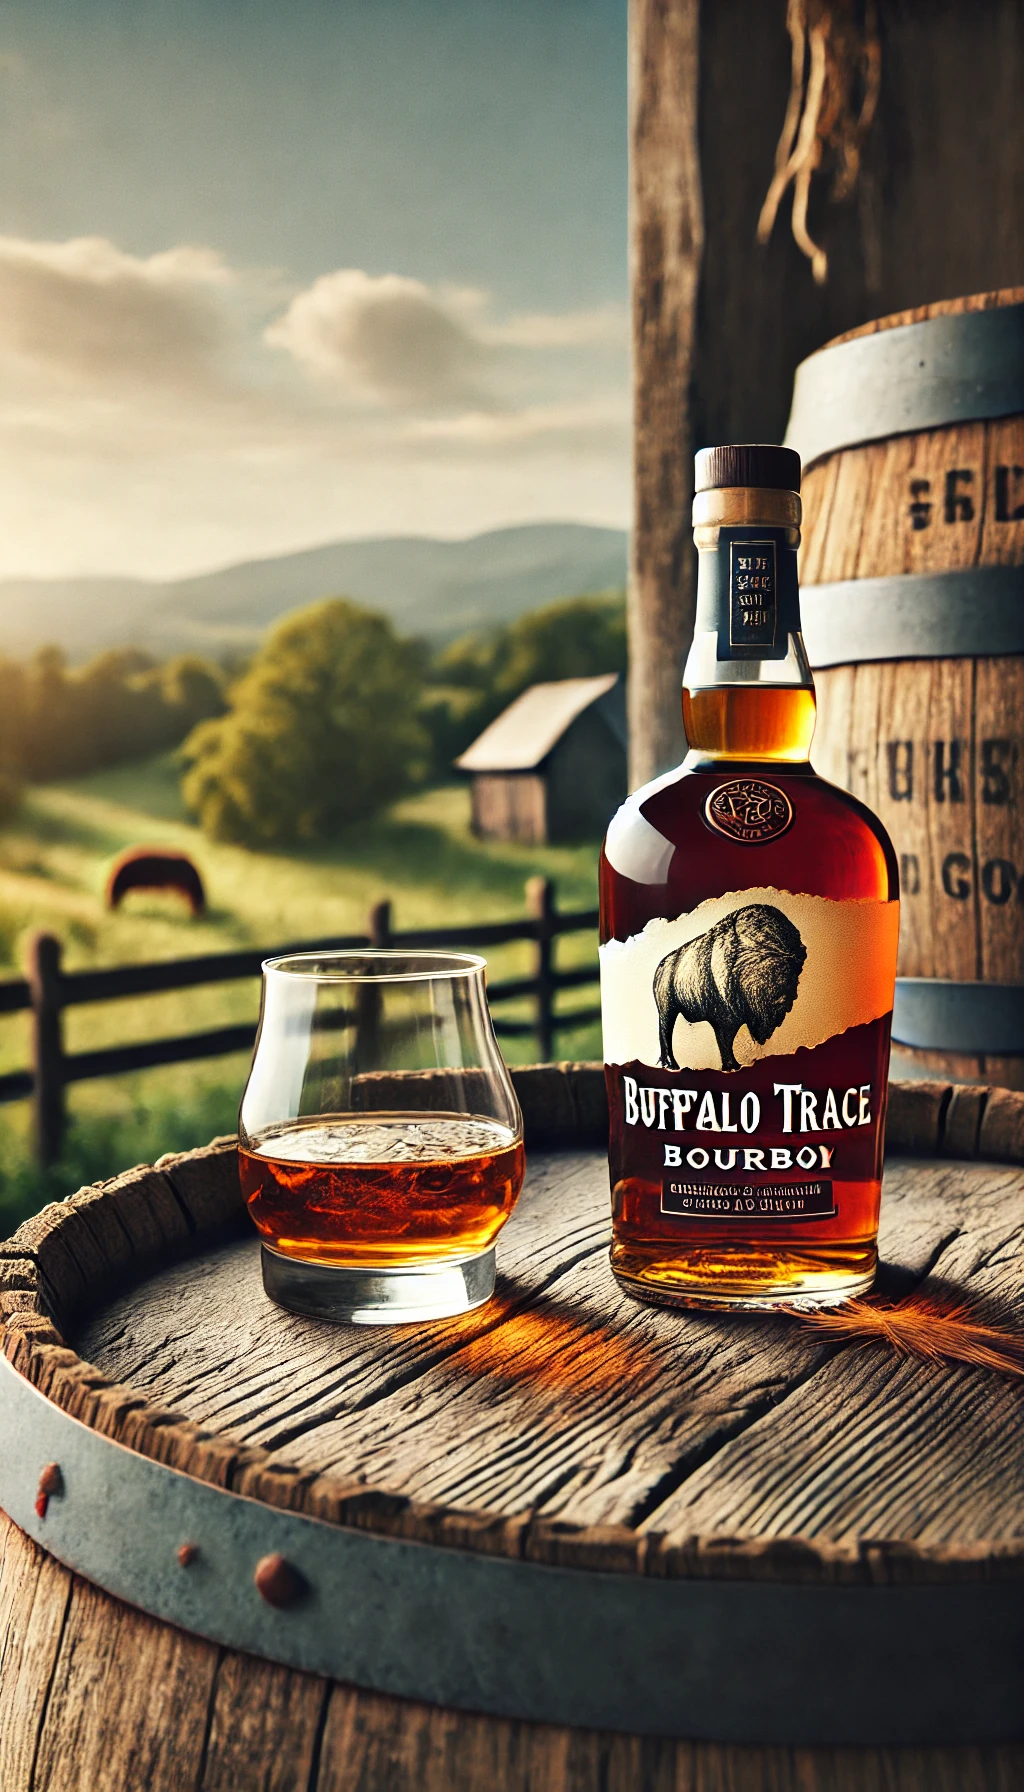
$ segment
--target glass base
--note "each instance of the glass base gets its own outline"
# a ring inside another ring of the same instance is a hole
[[[690,1309],[769,1311],[778,1309],[811,1310],[837,1305],[868,1292],[874,1284],[877,1262],[874,1249],[851,1252],[852,1262],[820,1262],[802,1254],[782,1260],[779,1252],[766,1253],[763,1262],[748,1252],[732,1264],[724,1254],[702,1262],[695,1252],[688,1261],[657,1251],[643,1252],[613,1245],[610,1257],[614,1278],[626,1293],[645,1304]]]
[[[263,1286],[270,1298],[287,1309],[316,1319],[364,1325],[388,1325],[453,1317],[482,1306],[492,1295],[495,1284],[495,1248],[462,1262],[366,1269],[325,1265],[288,1257],[263,1244],[261,1248]]]

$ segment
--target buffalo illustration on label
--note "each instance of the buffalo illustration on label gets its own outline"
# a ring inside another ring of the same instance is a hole
[[[735,1038],[745,1024],[756,1044],[763,1045],[792,1009],[807,952],[798,929],[779,908],[765,904],[753,904],[737,909],[662,959],[653,976],[653,993],[658,1008],[661,1068],[678,1069],[672,1042],[676,1020],[709,1023],[714,1031],[724,1071],[740,1068],[734,1052]]]

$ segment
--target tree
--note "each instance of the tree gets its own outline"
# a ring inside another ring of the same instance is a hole
[[[329,599],[293,614],[277,627],[230,694],[229,713],[196,727],[181,751],[189,767],[182,784],[185,801],[212,836],[258,847],[320,840],[348,823],[368,817],[411,786],[423,770],[428,742],[416,715],[419,696],[418,649],[398,639],[387,619],[341,599]]]
[[[217,667],[196,656],[183,656],[158,666],[149,655],[135,648],[109,649],[80,668],[68,670],[61,650],[47,646],[26,663],[0,658],[0,765],[18,780],[74,776],[162,751],[181,742],[196,723],[224,710],[224,679]]]
[[[558,601],[523,616],[502,633],[492,689],[496,700],[503,706],[531,684],[614,672],[625,673],[627,660],[625,607],[617,593],[613,596],[585,596]]]
[[[452,760],[521,692],[535,683],[613,672],[625,673],[627,654],[624,595],[612,592],[560,600],[528,613],[512,624],[490,634],[472,634],[455,641],[437,655],[424,705],[424,717],[435,745],[437,770],[448,772]]]

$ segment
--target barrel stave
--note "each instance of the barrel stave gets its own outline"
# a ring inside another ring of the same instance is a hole
[[[806,469],[801,486],[804,509],[801,578],[805,586],[848,579],[948,571],[983,565],[1018,565],[1024,561],[1024,519],[1015,513],[1024,508],[1024,474],[1017,472],[1024,456],[1024,419],[1014,417],[934,429],[847,448],[825,457]]]
[[[818,669],[819,718],[812,757],[821,774],[854,791],[880,814],[900,856],[902,913],[899,976],[1014,985],[1024,983],[1024,659],[1015,651],[954,657],[864,661]],[[978,573],[987,568],[1021,568],[1021,593],[978,594],[979,604],[1024,603],[1024,414],[962,421],[851,444],[827,453],[805,468],[801,579],[805,589],[851,581]],[[915,1068],[1024,1088],[1024,1056],[916,1049],[900,1045],[896,1062]],[[836,339],[837,344],[938,318],[1024,305],[1024,288],[943,301],[880,319]],[[904,591],[893,602],[925,601]]]

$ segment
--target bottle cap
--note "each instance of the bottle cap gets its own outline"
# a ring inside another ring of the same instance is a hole
[[[793,450],[779,445],[741,444],[704,448],[695,455],[695,492],[725,488],[750,487],[799,493],[801,480],[801,457]]]

